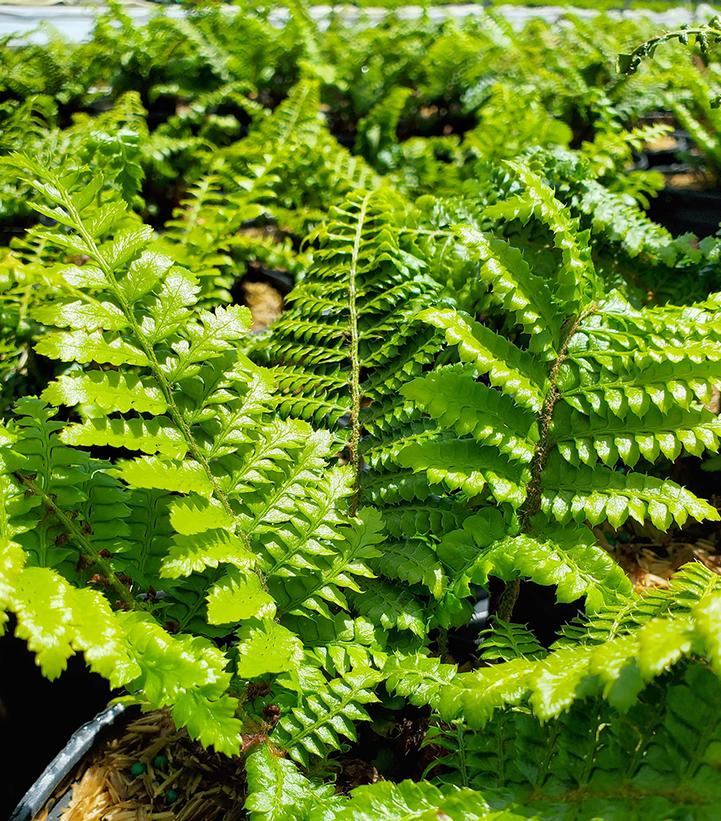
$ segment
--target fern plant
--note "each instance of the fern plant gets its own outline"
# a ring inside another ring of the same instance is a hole
[[[603,296],[586,241],[542,180],[520,166],[513,166],[519,193],[486,209],[486,215],[526,226],[537,225],[546,231],[557,266],[550,279],[537,277],[511,241],[487,238],[479,232],[459,228],[460,240],[488,291],[487,300],[504,317],[500,333],[451,310],[427,309],[420,318],[442,330],[462,361],[414,381],[400,390],[436,419],[440,432],[397,452],[400,465],[425,472],[432,483],[470,498],[483,497],[495,507],[479,511],[458,531],[445,537],[438,549],[447,555],[462,590],[471,578],[484,582],[488,566],[497,566],[510,581],[529,560],[541,581],[545,574],[541,557],[549,550],[549,568],[568,583],[567,601],[592,591],[598,579],[602,598],[622,591],[625,585],[587,529],[607,521],[618,528],[630,517],[664,529],[691,519],[718,518],[717,510],[668,480],[633,468],[641,464],[717,448],[718,420],[703,406],[719,376],[716,351],[717,307],[713,297],[698,306],[634,309],[618,294]],[[596,570],[581,573],[573,584],[562,554],[572,569],[574,552]],[[683,317],[698,317],[692,329]],[[488,539],[494,523],[497,536]]]
[[[314,264],[303,283],[288,298],[289,306],[257,353],[271,363],[280,392],[277,408],[281,414],[312,420],[334,432],[355,475],[351,512],[368,503],[382,510],[388,534],[382,553],[370,563],[379,578],[368,582],[353,602],[360,614],[387,629],[426,638],[431,623],[423,608],[442,597],[443,578],[429,541],[437,534],[464,520],[464,505],[437,497],[424,477],[404,469],[392,457],[404,442],[425,437],[428,426],[409,401],[398,402],[399,389],[433,362],[441,343],[437,333],[417,327],[412,320],[418,310],[437,303],[441,295],[439,285],[428,275],[424,261],[414,254],[405,236],[416,229],[404,201],[389,190],[359,191],[352,193],[312,237],[318,242]]]
[[[718,779],[713,750],[718,738],[718,723],[710,705],[718,696],[718,679],[703,667],[693,667],[667,684],[667,697],[659,713],[660,688],[651,688],[643,701],[620,720],[593,702],[574,709],[562,718],[543,725],[519,712],[477,734],[448,733],[446,742],[458,762],[459,785],[405,782],[394,784],[386,782],[356,789],[350,801],[331,818],[385,817],[390,805],[395,818],[443,814],[453,817],[482,818],[563,817],[587,818],[621,816],[625,817],[712,818],[718,794]],[[469,779],[476,789],[460,785]]]
[[[419,367],[432,361],[433,345],[396,311],[395,336],[381,338],[364,327],[377,328],[373,299],[376,292],[353,278],[372,270],[371,286],[388,281],[374,249],[378,241],[374,221],[389,221],[371,212],[369,229],[364,229],[361,194],[345,210],[345,233],[332,222],[326,232],[339,246],[332,249],[333,272],[347,271],[348,280],[333,285],[335,301],[327,300],[321,268],[291,299],[297,304],[277,323],[269,347],[281,386],[289,395],[281,410],[331,425],[349,415],[349,459],[356,469],[359,494],[384,507],[389,526],[395,535],[441,537],[437,550],[418,544],[413,582],[450,578],[443,608],[462,606],[472,583],[484,583],[493,569],[509,580],[528,573],[537,581],[564,582],[560,594],[566,602],[588,593],[592,605],[629,591],[628,584],[587,527],[607,521],[619,528],[630,517],[664,528],[690,518],[717,518],[716,510],[668,480],[629,470],[639,463],[717,448],[718,422],[703,406],[718,375],[714,345],[715,302],[687,309],[687,316],[698,316],[696,347],[683,346],[688,329],[683,310],[654,308],[635,311],[618,294],[602,303],[585,235],[577,230],[541,179],[518,167],[522,194],[486,209],[485,215],[533,224],[546,231],[557,250],[556,285],[538,278],[511,243],[462,226],[453,233],[457,253],[472,261],[492,311],[494,305],[518,343],[449,309],[428,308],[420,315],[456,346],[460,361],[418,377]],[[421,306],[405,297],[420,281],[396,264],[390,271],[401,283],[383,297],[401,295],[411,312]],[[386,557],[377,566],[408,574],[411,570]],[[398,389],[408,402],[408,410],[386,399]],[[391,368],[372,368],[386,350],[392,355]],[[406,540],[394,555],[415,555]],[[413,403],[432,418],[427,423],[414,414]],[[673,392],[666,386],[673,366],[675,376]],[[415,240],[423,231],[410,227],[407,234]],[[369,475],[361,475],[361,452]],[[664,325],[663,342],[653,331]],[[423,522],[426,528],[414,534],[412,527]],[[355,216],[355,243],[349,224]],[[620,461],[624,472],[611,470]],[[454,532],[453,519],[464,527]]]
[[[719,577],[697,565],[681,571],[670,589],[620,606],[608,606],[571,626],[548,652],[519,625],[497,625],[495,642],[486,657],[500,661],[473,672],[458,672],[455,667],[423,656],[391,659],[386,669],[388,687],[419,705],[431,704],[442,720],[429,731],[425,742],[436,750],[427,782],[381,783],[354,789],[348,802],[329,796],[321,784],[307,778],[263,747],[249,756],[248,767],[251,793],[246,806],[259,818],[405,818],[420,814],[478,818],[539,817],[605,817],[617,814],[641,818],[657,814],[670,818],[712,817],[718,796],[717,755],[720,730],[713,706],[719,690],[718,671]]]
[[[718,578],[698,565],[682,570],[669,589],[620,607],[606,607],[570,626],[548,653],[516,626],[490,654],[505,660],[471,673],[457,674],[441,665],[414,668],[400,661],[389,682],[418,703],[434,702],[446,722],[427,738],[448,752],[440,762],[438,782],[480,789],[491,806],[508,808],[533,807],[543,818],[566,812],[589,818],[603,806],[602,812],[660,813],[675,818],[690,813],[705,818],[715,797],[713,747],[719,730],[706,708],[718,685],[717,632]],[[515,707],[500,713],[500,706],[527,703],[535,718]],[[686,657],[706,656],[710,664],[678,664]],[[685,730],[689,733],[677,748],[673,739]],[[686,711],[691,703],[698,705],[692,713]],[[660,677],[659,683],[649,687],[648,682]],[[680,665],[672,674],[666,672],[674,665]],[[469,733],[468,726],[484,729]],[[463,722],[452,721],[462,713]]]
[[[229,637],[242,624],[227,650],[235,656],[234,671],[245,681],[270,673],[285,673],[285,704],[299,700],[300,728],[289,717],[277,727],[291,749],[335,748],[327,723],[341,736],[353,734],[347,717],[363,718],[362,703],[375,697],[364,688],[379,677],[367,664],[343,664],[317,642],[302,682],[326,682],[330,717],[322,716],[317,735],[306,730],[305,711],[318,711],[292,672],[304,653],[297,634],[279,622],[286,616],[302,635],[307,615],[345,607],[344,589],[358,590],[355,578],[370,575],[365,560],[376,554],[381,525],[371,510],[349,520],[342,503],[352,492],[347,468],[326,469],[331,436],[312,432],[307,423],[269,418],[270,382],[235,347],[249,325],[248,311],[231,305],[210,311],[196,307],[198,287],[194,276],[150,249],[152,233],[130,217],[121,199],[104,194],[100,179],[87,183],[75,173],[62,178],[26,158],[17,157],[13,166],[41,196],[34,206],[66,229],[37,227],[34,231],[89,261],[61,269],[58,301],[35,312],[46,329],[36,346],[41,355],[67,364],[39,399],[22,400],[8,429],[4,459],[8,517],[4,533],[12,548],[4,606],[18,615],[19,635],[28,637],[47,673],[57,676],[71,651],[81,648],[92,665],[103,633],[86,638],[84,620],[93,610],[76,610],[73,596],[95,608],[118,637],[116,642],[130,659],[116,670],[103,655],[94,667],[117,684],[128,684],[151,704],[172,707],[174,718],[202,740],[230,753],[240,747],[239,701],[229,696],[228,658],[201,637]],[[43,401],[72,411],[75,421],[58,422]],[[73,588],[69,582],[99,584],[109,595]],[[54,584],[68,592],[56,601],[49,598]],[[41,612],[49,627],[43,632],[34,628]],[[128,612],[111,613],[112,603]]]
[[[648,22],[531,24],[518,31],[493,10],[455,24],[387,16],[377,27],[333,17],[325,29],[295,0],[282,27],[268,8],[196,9],[181,20],[162,14],[140,27],[116,4],[100,17],[90,43],[0,47],[2,65],[0,217],[14,237],[0,254],[2,420],[0,439],[0,614],[54,679],[76,651],[128,699],[166,710],[200,742],[235,757],[246,777],[251,818],[711,818],[718,800],[719,578],[696,562],[677,571],[668,588],[639,597],[621,567],[634,560],[631,547],[610,549],[633,529],[663,545],[708,533],[720,514],[703,498],[691,461],[719,450],[721,426],[713,409],[719,386],[718,238],[675,237],[643,211],[661,178],[629,167],[645,144],[666,131],[640,119],[671,99],[713,124],[707,98],[718,69],[710,37],[707,69],[669,52],[628,79],[614,73],[615,53],[652,32]],[[249,311],[235,304],[247,269],[279,269],[297,280],[281,317],[267,333],[252,333]],[[472,643],[462,639],[481,614],[480,587],[489,591],[491,619]],[[531,581],[568,607],[536,606]],[[691,470],[690,490],[675,480]]]
[[[282,412],[311,416],[331,427],[349,414],[349,460],[357,463],[357,495],[382,505],[391,532],[403,536],[402,546],[371,563],[376,570],[411,585],[399,594],[386,582],[370,584],[355,606],[388,629],[413,631],[429,645],[428,626],[458,624],[467,612],[471,588],[495,575],[510,583],[498,609],[502,618],[512,616],[520,576],[555,586],[558,600],[571,602],[584,595],[589,619],[616,620],[636,605],[628,580],[596,540],[593,529],[606,522],[620,528],[629,517],[664,529],[692,518],[718,520],[717,510],[669,480],[634,468],[718,447],[719,421],[703,405],[719,378],[716,352],[717,303],[714,297],[690,308],[632,308],[617,292],[606,297],[592,261],[587,239],[541,178],[513,164],[516,195],[485,209],[485,217],[522,226],[508,232],[510,239],[491,238],[471,226],[429,231],[407,223],[395,235],[407,234],[419,255],[427,234],[468,262],[486,292],[484,307],[498,331],[448,308],[426,307],[419,318],[442,331],[460,359],[420,377],[394,359],[402,397],[431,417],[403,416],[403,435],[389,437],[378,448],[373,424],[384,405],[371,364],[374,337],[364,333],[367,302],[366,267],[374,273],[371,283],[384,280],[387,255],[364,258],[364,243],[374,255],[375,234],[365,230],[357,205],[383,196],[358,196],[342,210],[346,221],[356,215],[355,235],[331,222],[325,230],[338,244],[328,255],[343,279],[334,281],[335,303],[325,302],[323,266],[296,292],[291,309],[277,325],[269,349],[289,393]],[[384,668],[388,687],[419,706],[431,704],[445,721],[485,724],[497,709],[528,698],[541,721],[555,718],[577,698],[603,692],[614,708],[628,709],[650,679],[690,652],[714,656],[711,621],[705,628],[702,612],[714,612],[713,598],[698,605],[699,617],[661,620],[592,652],[579,635],[549,656],[532,636],[513,627],[491,633],[489,660],[505,658],[507,642],[516,648],[517,657],[466,674],[427,655],[396,650]],[[513,242],[519,233],[546,235],[546,280],[535,274]],[[378,342],[382,350],[413,352],[425,336],[402,348],[390,337]],[[368,343],[354,372],[354,330]],[[389,466],[408,480],[398,496],[387,472]],[[419,582],[441,600],[430,611]],[[331,385],[338,405],[317,403]],[[459,530],[443,510],[459,510]],[[298,350],[297,365],[286,357]],[[388,217],[378,219],[392,231]]]

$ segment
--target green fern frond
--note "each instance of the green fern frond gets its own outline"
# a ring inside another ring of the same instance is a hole
[[[679,456],[684,451],[697,455],[718,448],[716,417],[700,405],[717,380],[716,331],[718,317],[713,299],[700,306],[632,309],[617,293],[600,300],[587,240],[540,177],[511,165],[522,191],[484,211],[495,219],[541,224],[558,248],[554,296],[526,295],[530,272],[523,255],[505,240],[494,240],[492,247],[478,231],[455,231],[456,240],[468,242],[471,253],[489,261],[493,285],[503,282],[496,308],[502,317],[506,293],[519,301],[508,303],[513,325],[535,335],[535,325],[524,325],[523,312],[535,306],[534,321],[556,330],[534,349],[532,341],[473,321],[452,309],[422,311],[418,318],[440,329],[466,366],[445,366],[404,386],[401,392],[436,422],[437,432],[427,431],[394,454],[397,464],[425,473],[432,486],[511,508],[508,540],[489,545],[470,572],[473,560],[457,554],[465,542],[472,546],[482,528],[478,513],[442,541],[439,555],[450,559],[457,592],[467,595],[469,579],[484,585],[490,572],[510,580],[532,572],[535,581],[559,586],[559,595],[569,602],[583,593],[591,610],[603,605],[606,596],[628,595],[630,589],[622,574],[585,528],[538,541],[535,534],[554,529],[550,522],[622,526],[629,517],[665,529],[693,518],[716,520],[720,514],[713,507],[670,480],[617,467]],[[537,530],[531,522],[538,512],[546,514]],[[667,322],[669,335],[662,338],[660,330]],[[543,568],[558,573],[552,582]]]
[[[391,669],[390,686],[402,693],[414,688],[408,695],[416,704],[427,698],[447,721],[462,715],[470,726],[483,726],[500,707],[526,703],[542,722],[557,717],[576,701],[598,695],[618,710],[624,711],[634,704],[650,682],[687,657],[706,657],[714,671],[719,672],[717,633],[720,608],[715,581],[712,590],[702,590],[702,596],[685,612],[666,614],[657,604],[658,617],[644,608],[643,599],[632,606],[601,607],[598,616],[600,626],[607,620],[614,620],[613,632],[608,635],[589,627],[590,642],[585,642],[582,633],[576,628],[573,642],[566,638],[546,655],[520,655],[502,663],[482,667],[471,673],[463,673],[439,679],[430,659],[420,685],[413,682],[419,675],[410,659],[396,658]],[[668,591],[657,596],[671,603]],[[634,619],[630,614],[640,610],[645,616]],[[593,626],[595,616],[588,621]]]
[[[529,629],[525,626],[510,622],[504,622],[496,618],[493,622],[492,627],[483,632],[480,647],[484,661],[492,661],[496,660],[509,661],[516,658],[540,658],[546,655],[546,651]]]
[[[444,817],[461,817],[470,821],[476,821],[512,818],[505,810],[494,811],[481,793],[466,789],[448,789],[444,791],[428,782],[403,781],[399,783],[380,782],[371,786],[358,787],[353,791],[347,806],[341,808],[330,817],[339,821],[360,821],[367,818],[402,819]]]
[[[271,736],[272,741],[289,752],[290,757],[302,764],[307,764],[311,756],[326,756],[332,751],[340,749],[343,738],[355,740],[356,736],[353,722],[371,720],[363,705],[378,701],[371,689],[380,681],[380,673],[371,669],[360,667],[329,681],[325,687],[314,693],[303,696],[298,706],[292,709],[290,713],[282,718]]]
[[[542,724],[522,711],[499,714],[482,732],[466,731],[461,725],[439,729],[429,738],[445,751],[435,781],[445,791],[450,786],[476,790],[505,817],[525,817],[530,813],[539,818],[611,816],[616,815],[641,819],[653,815],[670,818],[711,817],[718,792],[713,751],[717,743],[719,727],[711,705],[719,688],[718,680],[702,665],[692,665],[671,680],[667,688],[652,686],[643,700],[622,717],[593,699],[575,706],[569,713]]]
[[[289,821],[294,818],[306,818],[315,813],[342,806],[342,799],[336,796],[331,786],[318,784],[305,777],[292,762],[274,753],[269,745],[261,745],[247,759],[248,797],[244,806],[254,821]]]
[[[351,491],[347,469],[325,470],[334,442],[328,432],[315,433],[301,420],[269,421],[269,379],[233,348],[249,324],[246,311],[233,307],[206,311],[197,306],[198,290],[194,277],[149,249],[150,232],[133,227],[123,231],[125,209],[117,201],[104,202],[98,184],[77,189],[76,177],[64,181],[36,164],[17,161],[31,183],[55,205],[39,205],[71,230],[61,236],[66,247],[91,257],[82,270],[71,265],[65,272],[66,296],[38,317],[45,323],[78,330],[48,331],[37,348],[74,364],[44,391],[45,399],[77,409],[81,422],[57,423],[39,400],[26,400],[5,460],[31,494],[11,504],[17,538],[27,540],[39,564],[61,564],[79,550],[91,567],[98,566],[115,594],[134,611],[157,609],[198,633],[217,636],[221,626],[275,615],[277,602],[281,612],[319,613],[330,619],[338,608],[347,608],[343,590],[360,590],[355,579],[373,575],[366,562],[376,555],[383,527],[373,510],[348,524],[343,505]],[[206,682],[192,679],[192,668],[206,651],[200,639],[171,638],[148,616],[133,612],[121,616],[124,632],[142,669],[138,686],[155,706],[170,706],[177,721],[202,741],[228,752],[237,747],[239,722],[234,716],[236,702],[225,695],[230,680],[226,673]],[[259,655],[268,630],[283,631],[293,646],[302,646],[285,627],[266,625],[239,631],[239,657]],[[146,452],[140,459],[95,464],[83,448]],[[158,604],[149,596],[139,599],[120,580],[115,567],[149,588],[159,583],[165,598]],[[288,669],[270,661],[264,666],[239,664],[237,674],[248,677]],[[31,526],[30,517],[46,509],[42,526]],[[180,676],[178,666],[186,658],[189,670]],[[89,531],[77,512],[86,510]],[[118,370],[100,367],[109,360]],[[179,683],[170,687],[171,670]]]
[[[74,588],[55,572],[43,567],[25,567],[15,582],[9,607],[17,616],[16,636],[27,640],[29,649],[35,653],[37,663],[47,678],[55,679],[64,671],[68,659],[75,651],[83,651],[91,670],[104,676],[115,687],[130,684],[141,674],[141,662],[131,648],[128,636],[114,617],[105,598],[98,591]]]

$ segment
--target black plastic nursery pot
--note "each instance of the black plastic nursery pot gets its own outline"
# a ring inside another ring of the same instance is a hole
[[[58,821],[71,798],[71,791],[69,787],[63,790],[64,785],[91,750],[119,724],[128,718],[128,710],[124,704],[116,704],[108,707],[74,732],[63,749],[56,755],[37,780],[24,795],[10,816],[9,821],[33,821],[43,809],[47,809],[47,821]]]
[[[185,821],[238,821],[246,817],[243,809],[246,788],[243,761],[204,749],[183,730],[178,730],[167,711],[141,712],[137,706],[118,703],[108,707],[78,729],[12,811],[9,821],[85,821],[92,819],[122,820],[151,818],[166,819],[181,818]]]
[[[0,668],[4,671],[0,681],[0,739],[3,750],[3,765],[0,774],[0,819],[7,819],[22,795],[38,778],[52,757],[66,745],[72,733],[107,705],[113,694],[106,680],[89,672],[82,657],[76,656],[69,659],[66,671],[56,681],[50,681],[43,676],[32,655],[28,653],[26,642],[14,637],[14,620],[11,619],[5,634],[0,639]]]
[[[701,238],[717,233],[721,219],[721,191],[697,186],[676,185],[674,181],[682,177],[698,182],[703,182],[701,159],[689,134],[682,130],[676,129],[668,135],[672,144],[658,148],[646,148],[636,156],[635,167],[640,170],[652,170],[665,174],[666,186],[651,200],[648,212],[649,217],[675,234],[692,233]],[[652,122],[674,122],[671,114],[660,114],[647,119]]]
[[[721,220],[721,191],[701,191],[669,186],[661,191],[651,202],[648,212],[650,217],[664,226],[674,234],[693,233],[700,237],[710,236],[718,231]]]
[[[275,289],[281,296],[285,297],[294,288],[294,278],[289,272],[282,270],[270,269],[254,266],[249,266],[248,270],[239,282],[239,286],[245,283],[260,283],[265,284]]]

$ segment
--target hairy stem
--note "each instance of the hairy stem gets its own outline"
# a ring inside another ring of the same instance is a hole
[[[539,429],[539,439],[535,447],[531,465],[531,475],[526,490],[526,497],[518,513],[522,533],[528,530],[530,521],[540,510],[542,491],[542,477],[552,445],[550,433],[553,412],[560,395],[557,385],[561,367],[567,357],[570,340],[575,335],[581,322],[594,308],[590,308],[573,319],[564,338],[556,358],[549,371],[549,386],[537,418]],[[520,590],[520,580],[516,579],[506,586],[498,605],[497,614],[499,618],[507,621],[511,618]]]
[[[510,621],[517,600],[520,592],[520,579],[515,579],[506,584],[499,600],[496,612],[498,619],[505,621]]]
[[[348,290],[351,371],[351,407],[350,412],[351,432],[348,449],[350,462],[354,476],[354,489],[349,511],[351,516],[356,515],[360,500],[360,483],[362,467],[360,453],[360,441],[361,435],[360,420],[361,400],[359,344],[356,275],[362,234],[368,203],[371,195],[369,194],[363,199],[357,222],[349,271]]]
[[[63,526],[67,534],[85,557],[94,565],[98,567],[109,586],[117,596],[118,600],[131,609],[146,609],[135,597],[125,584],[121,582],[110,564],[96,549],[70,516],[57,506],[52,496],[44,491],[36,482],[26,476],[16,473],[16,477],[32,493],[40,498],[45,506]]]

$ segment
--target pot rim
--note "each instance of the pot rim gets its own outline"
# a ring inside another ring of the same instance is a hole
[[[116,703],[108,706],[89,721],[79,727],[70,737],[66,745],[52,760],[22,798],[10,816],[9,821],[32,821],[63,781],[90,751],[102,733],[116,724],[126,713],[131,705],[124,703]]]

